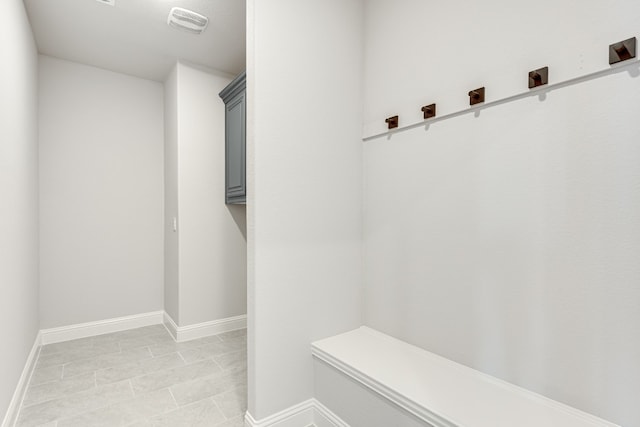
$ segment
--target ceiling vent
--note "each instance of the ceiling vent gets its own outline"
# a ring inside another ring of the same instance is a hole
[[[209,21],[207,17],[187,9],[177,7],[173,7],[170,12],[168,17],[167,24],[172,27],[186,31],[195,34],[201,34],[206,28]]]

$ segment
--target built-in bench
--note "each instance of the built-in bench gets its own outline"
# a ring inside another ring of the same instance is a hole
[[[353,331],[318,341],[312,344],[312,352],[317,364],[324,365],[316,369],[316,376],[326,377],[336,370],[349,380],[338,386],[324,378],[316,378],[321,388],[324,379],[325,399],[333,402],[322,402],[337,415],[357,427],[355,419],[372,410],[371,397],[357,397],[358,392],[351,388],[343,396],[333,397],[341,388],[360,387],[368,393],[381,396],[399,410],[408,412],[414,421],[391,421],[388,414],[375,415],[373,423],[377,425],[392,423],[389,427],[401,425],[430,425],[437,427],[615,427],[616,425],[581,411],[434,354],[366,327],[362,327]],[[355,420],[350,421],[333,406],[341,407],[343,412],[352,412]],[[354,411],[352,406],[369,403],[369,407]],[[387,416],[386,421],[375,422]],[[352,398],[354,402],[344,402]]]

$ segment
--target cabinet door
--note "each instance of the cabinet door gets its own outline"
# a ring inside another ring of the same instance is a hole
[[[226,148],[226,203],[230,204],[235,203],[245,203],[246,199],[246,158],[245,129],[245,92],[243,91],[226,104]]]

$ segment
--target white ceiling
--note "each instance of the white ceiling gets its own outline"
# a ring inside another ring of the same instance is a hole
[[[40,53],[161,82],[178,59],[235,75],[241,72],[245,66],[245,0],[115,0],[115,7],[94,0],[24,0]],[[207,16],[210,23],[203,34],[195,35],[169,27],[166,23],[169,10],[175,6],[186,8]]]

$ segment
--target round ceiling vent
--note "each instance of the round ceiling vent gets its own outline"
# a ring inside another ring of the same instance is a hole
[[[170,10],[167,22],[169,26],[195,34],[201,34],[206,29],[209,20],[207,17],[187,9],[178,7],[174,7]]]

